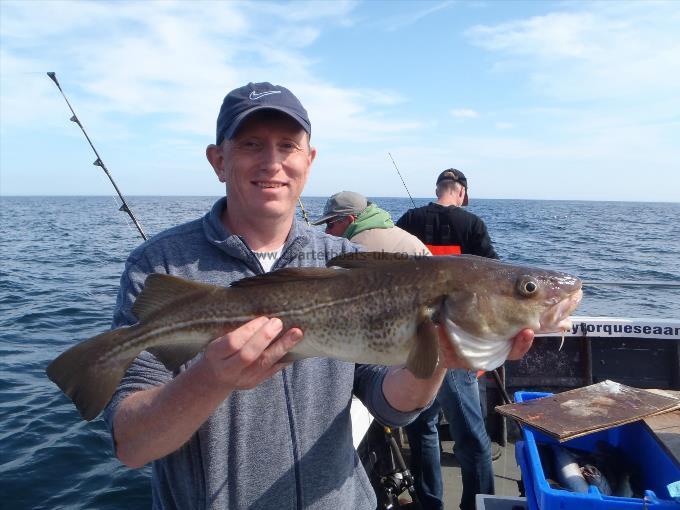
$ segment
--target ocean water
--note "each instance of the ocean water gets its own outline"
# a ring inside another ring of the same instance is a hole
[[[46,508],[138,509],[150,508],[149,469],[129,470],[112,457],[110,440],[100,419],[83,423],[72,404],[45,376],[45,366],[66,348],[109,327],[119,279],[127,255],[142,239],[110,197],[0,197],[0,507],[10,509]],[[680,284],[680,204],[598,202],[494,200],[473,200],[469,209],[484,218],[501,259],[567,271],[589,280],[655,280]],[[587,287],[577,314],[680,319],[680,288],[634,287]],[[215,197],[130,197],[128,202],[148,234],[200,216],[211,207]],[[411,204],[408,198],[378,198],[374,200],[397,219]],[[325,198],[302,198],[309,216],[315,218],[322,210]],[[416,199],[417,206],[426,204],[428,199]]]

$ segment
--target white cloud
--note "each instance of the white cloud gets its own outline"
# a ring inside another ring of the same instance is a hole
[[[509,180],[501,195],[549,198],[551,194],[565,198],[680,201],[680,193],[672,176],[678,171],[680,128],[677,115],[680,107],[680,33],[680,2],[581,2],[557,4],[559,11],[497,24],[478,25],[465,32],[469,41],[490,53],[492,71],[499,81],[509,76],[518,87],[514,94],[520,99],[515,109],[507,108],[497,114],[496,129],[505,128],[503,117],[515,119],[511,136],[455,138],[448,145],[461,158],[470,157],[486,177],[480,184],[490,189],[510,171],[516,179]],[[639,185],[639,169],[647,169],[644,190]]]
[[[485,83],[486,76],[470,74],[469,82],[481,85],[451,109],[430,108],[425,99],[408,97],[409,86],[367,73],[346,78],[362,85],[348,88],[320,74],[319,52],[339,28],[352,26],[363,12],[352,2],[275,3],[267,2],[8,2],[2,0],[0,35],[0,123],[3,139],[3,185],[12,182],[7,173],[16,173],[15,188],[36,192],[21,173],[26,168],[51,168],[67,160],[61,155],[16,149],[24,140],[57,135],[52,146],[56,151],[71,143],[85,155],[89,150],[76,127],[68,124],[69,111],[44,71],[56,71],[66,93],[115,176],[134,184],[135,193],[173,192],[184,175],[192,174],[189,191],[212,190],[213,176],[196,159],[214,135],[215,115],[225,92],[248,81],[269,81],[286,85],[297,94],[310,112],[313,128],[312,143],[321,149],[307,192],[322,195],[359,183],[368,195],[403,195],[403,188],[386,153],[391,151],[414,196],[432,196],[434,178],[441,169],[456,166],[470,172],[475,196],[554,198],[595,198],[644,199],[634,181],[636,171],[650,169],[646,188],[660,199],[680,193],[668,183],[677,171],[680,99],[679,3],[622,2],[541,4],[544,15],[473,27],[466,34],[477,63],[489,62],[493,83]],[[416,13],[364,24],[363,28],[408,26],[434,13],[450,16],[449,3],[429,4]],[[64,189],[71,189],[73,179],[64,178]],[[357,67],[370,64],[357,55]],[[48,177],[39,180],[50,192]],[[507,180],[508,171],[522,179]],[[477,111],[464,105],[484,105]],[[429,80],[427,74],[413,79]]]
[[[155,128],[212,137],[217,107],[228,90],[250,81],[270,81],[286,85],[299,95],[313,115],[314,131],[334,139],[352,139],[368,141],[419,128],[419,122],[389,118],[390,107],[405,100],[397,92],[386,89],[344,89],[315,76],[313,62],[301,50],[316,40],[326,25],[350,23],[355,1],[274,4],[269,2],[151,2],[147,3],[55,2],[3,2],[2,44],[3,68],[55,70],[79,109],[87,111],[90,121],[98,116],[108,118],[109,126],[115,130],[116,119],[131,115],[142,130],[152,123]],[[25,80],[15,74],[4,81],[0,96],[3,112],[11,110],[2,123],[10,128],[16,122],[30,123],[44,115],[43,103],[52,101],[60,108],[48,86],[40,85],[41,94],[25,90]],[[32,61],[23,56],[29,48],[33,54],[47,55],[40,61]],[[102,29],[102,20],[106,20],[106,30]],[[103,125],[108,121],[96,118]]]
[[[466,108],[461,108],[459,109],[454,109],[450,110],[450,113],[453,117],[461,119],[471,119],[479,117],[479,113],[474,110]]]
[[[478,25],[469,29],[466,34],[474,43],[489,50],[502,51],[522,56],[526,55],[549,59],[559,58],[582,57],[594,48],[587,36],[597,28],[597,24],[592,13],[555,13],[493,26]]]
[[[415,12],[410,12],[400,15],[391,16],[384,20],[387,31],[395,31],[410,26],[435,13],[454,5],[455,2],[451,0],[445,0],[447,1],[440,2]]]
[[[351,20],[352,13],[357,6],[359,2],[355,0],[338,0],[321,2],[317,0],[308,0],[304,1],[288,2],[284,4],[279,4],[272,2],[254,2],[246,4],[249,10],[257,11],[262,16],[271,16],[293,22],[301,22],[332,19],[336,23],[346,26]]]
[[[654,93],[675,93],[680,87],[680,30],[680,2],[604,2],[567,4],[576,11],[563,11],[495,25],[477,25],[467,30],[466,35],[472,43],[501,56],[495,67],[497,72],[528,71],[535,93],[569,101],[618,98]],[[663,77],[659,76],[659,70],[663,70]]]

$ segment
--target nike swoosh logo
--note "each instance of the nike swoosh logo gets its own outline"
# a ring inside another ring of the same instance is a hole
[[[275,94],[279,94],[282,92],[278,90],[274,90],[272,91],[258,92],[252,91],[249,96],[249,99],[254,100],[256,100],[268,95]]]

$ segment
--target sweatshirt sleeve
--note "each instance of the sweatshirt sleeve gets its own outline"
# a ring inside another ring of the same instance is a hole
[[[491,241],[487,228],[483,220],[478,218],[472,230],[471,249],[470,253],[488,258],[499,259]]]
[[[131,394],[165,384],[171,380],[173,375],[158,359],[148,352],[144,351],[139,354],[128,368],[110,401],[103,412],[103,418],[113,440],[113,421],[118,405]],[[112,323],[112,329],[124,326],[128,326],[138,322],[132,311],[132,307],[137,297],[141,292],[146,277],[151,271],[143,270],[139,263],[131,258],[126,264],[125,270],[122,276]]]
[[[384,424],[393,427],[402,427],[407,425],[413,421],[420,413],[423,409],[418,409],[411,412],[402,412],[393,408],[386,399],[382,389],[384,379],[387,374],[388,368],[384,366],[357,364],[355,368],[354,381],[354,393],[369,410],[374,417]]]

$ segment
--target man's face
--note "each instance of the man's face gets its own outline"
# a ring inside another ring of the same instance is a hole
[[[331,218],[326,222],[325,233],[339,237],[342,237],[344,233],[351,224],[355,221],[355,217],[351,215],[347,216],[342,216]]]
[[[297,201],[306,183],[310,168],[317,151],[309,148],[308,135],[290,116],[277,112],[265,111],[252,114],[242,123],[233,139],[224,142],[209,158],[221,182],[225,182],[229,199],[228,210],[248,213],[262,217],[281,217],[294,213]]]

